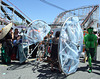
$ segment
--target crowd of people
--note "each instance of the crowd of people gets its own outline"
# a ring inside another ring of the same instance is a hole
[[[1,54],[2,58],[2,62],[6,64],[12,63],[11,62],[11,60],[19,60],[20,64],[21,64],[25,63],[28,52],[28,47],[24,48],[24,52],[23,54],[22,41],[22,37],[20,33],[19,35],[19,32],[17,28],[16,29],[15,28],[13,33],[13,29],[14,28],[11,28],[9,32],[7,34],[1,41],[2,45],[1,50],[2,54],[1,52],[2,56]],[[43,44],[45,49],[44,50],[42,57],[43,58],[47,57],[49,55],[53,61],[54,58],[56,62],[58,57],[57,55],[56,55],[58,51],[58,42],[60,33],[58,30],[56,33],[53,39],[53,33],[54,32],[50,31],[47,36],[45,36],[43,41],[40,43]],[[36,58],[37,53],[38,49],[36,48],[32,53],[31,57],[34,58]],[[37,44],[33,44],[29,46],[29,53],[31,53],[31,49],[34,49],[36,45]],[[51,64],[52,70],[53,68],[53,64]]]
[[[14,30],[14,34],[13,32],[13,28],[11,28],[7,35],[0,41],[2,44],[1,53],[2,51],[2,62],[7,64],[12,62],[10,61],[13,60],[18,60],[20,61],[20,65],[21,64],[25,63],[28,52],[28,48],[27,47],[22,50],[23,49],[22,46],[22,37],[23,36],[19,35],[19,32],[17,28]],[[45,49],[44,50],[43,54],[42,54],[41,58],[43,58],[48,57],[46,58],[50,61],[51,71],[54,71],[54,65],[57,65],[60,72],[61,72],[61,70],[59,66],[58,59],[58,44],[60,33],[60,31],[57,31],[55,34],[55,36],[53,36],[53,32],[52,31],[48,33],[48,34],[40,44],[43,44]],[[96,51],[97,44],[100,45],[100,34],[96,35],[97,32],[94,32],[93,34],[93,28],[91,27],[87,29],[88,33],[88,34],[84,36],[85,50],[88,58],[89,66],[89,72],[92,72],[92,60],[95,55]],[[31,57],[36,58],[37,53],[38,49],[36,48],[34,52],[32,53]],[[29,47],[30,50],[31,48],[34,49],[36,45],[34,44],[30,46]],[[24,50],[24,55],[23,53]]]
[[[12,63],[11,62],[11,60],[19,60],[20,62],[20,64],[25,63],[26,58],[25,57],[23,54],[22,46],[21,42],[22,44],[22,37],[23,36],[19,35],[19,32],[17,28],[14,30],[14,34],[13,32],[13,28],[11,28],[9,32],[7,34],[1,41],[2,44],[1,51],[2,62],[6,64]],[[25,52],[23,53],[27,52],[26,53],[27,56],[28,48],[25,48],[24,50]]]

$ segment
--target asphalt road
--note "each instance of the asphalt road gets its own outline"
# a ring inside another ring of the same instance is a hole
[[[22,65],[20,65],[18,61],[12,61],[12,64],[10,65],[5,65],[1,63],[1,60],[0,63],[0,79],[100,79],[100,55],[99,50],[100,52],[100,47],[98,47],[97,54],[97,61],[92,63],[93,67],[93,69],[92,73],[88,73],[87,68],[87,64],[88,64],[87,62],[85,63],[82,62],[82,58],[80,59],[80,63],[78,68],[76,72],[68,76],[64,75],[63,73],[59,73],[58,70],[55,70],[55,72],[51,72],[50,69],[50,65],[48,63],[42,62],[41,63],[39,62],[40,63],[33,61],[35,60],[29,60],[32,62],[30,63],[27,62],[26,64]]]

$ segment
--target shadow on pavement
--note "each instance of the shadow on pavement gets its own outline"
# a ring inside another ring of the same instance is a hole
[[[8,67],[7,70],[17,70],[30,67],[31,66],[33,66],[28,63],[22,64],[17,63],[15,64],[14,64]]]
[[[100,61],[93,61],[93,70],[96,70],[94,71],[92,72],[98,75],[100,75]]]
[[[92,61],[92,63],[97,64],[99,64],[100,66],[100,61]]]
[[[93,61],[92,64],[92,73],[99,75],[100,75],[100,61]],[[89,72],[87,71],[89,66],[89,65],[82,67],[80,67],[76,70],[78,71]]]
[[[79,71],[87,72],[88,66],[84,66],[86,67],[80,67],[76,70]]]
[[[35,66],[32,70],[33,70],[33,73],[39,72],[39,73],[38,77],[37,75],[38,79],[63,79],[68,77],[64,74],[58,72],[60,71],[58,69],[54,69],[56,70],[52,72],[50,69],[50,65],[48,64],[41,64],[43,65],[39,65],[37,69]]]
[[[17,70],[27,68],[32,66],[34,65],[29,63],[29,62],[21,64],[18,62],[13,62],[10,64],[6,66],[8,66],[7,70]]]

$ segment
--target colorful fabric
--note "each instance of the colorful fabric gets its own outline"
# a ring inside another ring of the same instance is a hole
[[[10,55],[9,57],[6,51],[5,48],[5,47],[2,46],[1,51],[1,57],[2,63],[7,64],[11,63]]]

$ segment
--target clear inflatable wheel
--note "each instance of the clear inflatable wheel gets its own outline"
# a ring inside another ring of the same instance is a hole
[[[79,62],[79,56],[82,51],[83,39],[83,34],[80,24],[79,26],[79,22],[78,17],[70,17],[68,18],[67,18],[63,25],[62,29],[61,30],[59,44],[59,54],[58,56],[60,57],[58,57],[60,65],[61,68],[63,72],[67,75],[75,72],[77,69]]]

